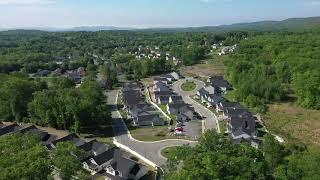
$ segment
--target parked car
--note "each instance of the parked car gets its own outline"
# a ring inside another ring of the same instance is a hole
[[[184,126],[183,122],[178,122],[176,125],[176,127],[180,127]]]
[[[173,134],[178,135],[183,135],[183,132],[181,131],[175,131],[175,133]]]

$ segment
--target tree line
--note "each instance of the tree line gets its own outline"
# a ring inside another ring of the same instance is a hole
[[[261,149],[255,149],[249,144],[243,143],[245,144],[234,145],[224,137],[212,131],[208,131],[201,137],[198,145],[194,147],[185,146],[172,149],[169,156],[169,160],[168,164],[165,168],[165,179],[171,180],[200,179],[280,179],[284,180],[288,179],[319,179],[320,177],[318,162],[320,157],[320,153],[307,148],[303,145],[287,144],[281,144],[275,140],[273,136],[269,135],[266,135]]]
[[[54,179],[53,176],[57,174],[61,179],[66,180],[72,179],[73,175],[81,179],[87,179],[88,175],[81,173],[81,157],[84,157],[84,152],[73,144],[69,142],[62,142],[58,143],[55,149],[49,152],[43,145],[37,136],[32,134],[13,134],[15,135],[3,136],[0,137],[0,175],[0,179]]]
[[[265,111],[265,104],[269,102],[288,100],[290,96],[294,95],[297,99],[298,104],[303,107],[313,109],[320,109],[320,75],[319,73],[320,65],[319,61],[320,57],[320,34],[317,32],[306,32],[300,33],[278,32],[276,33],[266,33],[241,41],[239,48],[226,64],[228,77],[231,81],[235,88],[236,99],[244,102],[251,107],[256,108],[260,111]]]
[[[13,75],[0,74],[1,83],[0,86],[0,119],[5,120],[13,120],[19,122],[31,122],[43,126],[48,126],[60,129],[67,129],[76,132],[83,132],[100,126],[109,122],[110,118],[110,111],[106,105],[105,98],[100,87],[94,79],[87,78],[81,85],[79,88],[75,88],[74,83],[69,79],[62,77],[51,77],[45,81],[38,79],[33,80],[22,74],[11,74]]]

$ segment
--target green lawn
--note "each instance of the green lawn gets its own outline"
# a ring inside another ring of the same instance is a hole
[[[219,121],[219,125],[220,131],[223,135],[224,134],[226,130],[226,123],[223,121]]]
[[[169,147],[167,148],[166,148],[161,151],[161,155],[167,158],[172,158],[173,155],[174,157],[174,149],[175,151],[177,147]]]
[[[168,135],[169,131],[167,126],[161,126],[157,127],[152,127],[138,128],[130,130],[130,132],[133,138],[134,138],[141,141],[156,141],[161,140],[168,139]]]
[[[195,90],[196,86],[196,84],[192,81],[187,81],[181,85],[181,89],[184,91],[191,91]]]

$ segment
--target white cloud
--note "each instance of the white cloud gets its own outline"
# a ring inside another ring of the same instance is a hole
[[[0,0],[0,5],[41,5],[54,4],[57,2],[53,0]]]

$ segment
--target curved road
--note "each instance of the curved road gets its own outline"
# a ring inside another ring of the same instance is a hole
[[[195,111],[199,113],[202,117],[204,117],[202,130],[203,130],[204,133],[207,130],[214,129],[218,132],[220,132],[220,130],[218,124],[218,120],[214,113],[212,112],[208,109],[194,100],[189,96],[194,95],[195,95],[199,89],[205,87],[205,83],[202,81],[192,78],[185,78],[187,79],[182,79],[178,81],[173,84],[173,90],[178,94],[182,96],[184,101],[189,104],[190,104],[194,107]],[[187,92],[182,90],[181,87],[182,84],[187,81],[187,80],[192,81],[197,85],[196,89],[193,91],[191,91]]]
[[[198,142],[193,141],[181,140],[167,140],[151,142],[146,142],[135,140],[130,134],[128,130],[126,125],[122,119],[120,114],[117,108],[117,97],[119,92],[118,90],[114,90],[107,93],[108,98],[108,103],[112,108],[112,113],[113,129],[115,136],[116,141],[121,144],[129,148],[147,159],[155,164],[160,167],[166,163],[166,158],[161,155],[161,150],[168,147],[177,146],[188,145],[194,145]]]

